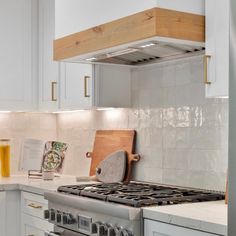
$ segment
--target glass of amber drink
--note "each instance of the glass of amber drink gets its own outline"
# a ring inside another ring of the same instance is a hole
[[[0,152],[1,168],[1,173],[2,177],[9,177],[10,175],[10,140],[8,139],[0,139]]]

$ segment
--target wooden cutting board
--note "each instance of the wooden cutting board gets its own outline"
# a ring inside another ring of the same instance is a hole
[[[106,157],[114,152],[119,150],[123,150],[127,152],[127,168],[125,176],[125,182],[129,181],[131,177],[131,172],[133,163],[139,161],[140,157],[139,155],[135,154],[134,155],[135,146],[135,142],[136,134],[135,130],[97,130],[96,133],[93,150],[92,152],[89,152],[85,155],[89,158],[92,158],[90,169],[90,176],[92,176],[96,174],[96,169],[100,162],[104,160]]]

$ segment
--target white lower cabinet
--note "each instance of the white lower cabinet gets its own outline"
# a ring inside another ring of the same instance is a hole
[[[22,191],[21,194],[21,236],[44,236],[45,232],[52,231],[53,229],[53,225],[44,220],[44,212],[48,207],[48,203],[44,198],[42,195],[39,195]]]
[[[144,236],[216,236],[216,234],[213,234],[195,230],[190,229],[182,227],[164,223],[156,221],[150,220],[145,220],[144,223]]]
[[[18,191],[3,191],[1,192],[0,193],[0,236],[19,236],[20,224],[20,192]]]
[[[0,222],[0,235],[6,235],[6,217],[5,219],[6,211],[6,193],[4,192],[0,192],[0,219],[1,219]]]
[[[50,224],[44,220],[42,220],[36,217],[32,217],[32,216],[26,214],[22,214],[22,236],[45,236],[45,232],[51,231],[53,230],[53,226],[54,225]]]

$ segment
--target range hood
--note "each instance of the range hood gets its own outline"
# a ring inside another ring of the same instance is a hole
[[[116,64],[132,66],[137,66],[165,60],[175,59],[197,54],[201,54],[204,50],[205,43],[205,16],[159,8],[154,8],[123,18],[80,32],[58,39],[54,41],[54,60],[59,61],[81,62],[83,63]]]

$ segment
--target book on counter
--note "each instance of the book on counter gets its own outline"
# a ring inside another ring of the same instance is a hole
[[[36,176],[40,176],[43,170],[44,171],[52,171],[56,173],[61,174],[62,171],[68,145],[65,143],[57,141],[46,141],[35,139],[25,139],[22,144],[21,156],[20,160],[20,170],[23,171],[28,171],[35,174]]]

